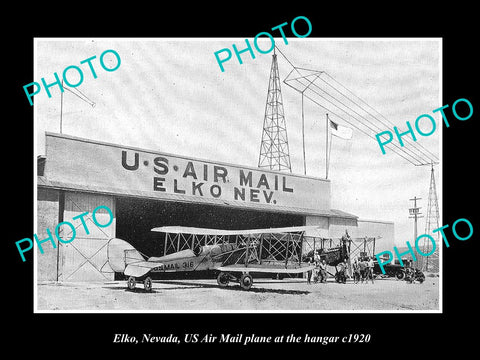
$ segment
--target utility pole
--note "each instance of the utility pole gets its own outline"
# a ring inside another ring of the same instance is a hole
[[[326,158],[326,165],[325,169],[326,169],[325,175],[325,179],[328,179],[328,175],[330,156],[330,152],[332,140],[331,138],[329,142],[330,134],[330,130],[329,132],[330,126],[329,122],[330,124],[328,113],[326,115],[326,152],[325,150]]]
[[[409,212],[410,214],[409,218],[413,218],[414,220],[414,241],[415,243],[418,236],[417,228],[418,220],[418,219],[423,217],[419,211],[421,207],[417,207],[417,200],[421,200],[421,198],[417,198],[416,195],[413,199],[409,199],[410,201],[414,201],[414,205],[413,208],[409,208]],[[421,259],[418,255],[415,246],[414,250],[413,250],[419,266],[417,267],[422,268],[421,264]]]
[[[303,156],[304,174],[305,176],[306,174],[306,165],[305,146],[305,130],[304,111],[304,95],[302,91],[302,138]]]
[[[60,114],[60,134],[62,134],[63,120],[62,115],[63,117],[63,91],[61,91],[61,95]],[[63,78],[62,80],[61,87],[64,88],[63,82]]]
[[[425,228],[425,234],[429,234],[431,230],[439,228],[439,209],[437,195],[436,190],[434,170],[434,164],[432,161],[431,166],[431,177],[430,182],[428,203],[427,212],[427,218]],[[437,250],[431,255],[426,257],[424,265],[422,271],[430,271],[437,272],[439,263],[438,264],[440,247],[438,246],[439,242],[439,235],[437,232],[435,241],[437,246]],[[422,252],[426,254],[430,253],[431,249],[431,245],[430,241],[425,240],[423,246]]]

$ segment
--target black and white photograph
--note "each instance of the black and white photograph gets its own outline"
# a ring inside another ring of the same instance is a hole
[[[178,9],[143,4],[115,9],[119,5],[85,6],[81,16],[65,5],[60,14],[32,7],[11,15],[18,26],[5,30],[5,107],[10,113],[5,122],[4,165],[8,194],[4,212],[6,257],[4,293],[11,319],[4,343],[20,353],[27,348],[64,356],[185,356],[285,356],[285,347],[301,356],[432,356],[447,349],[467,351],[475,344],[474,318],[478,237],[476,173],[478,99],[473,10],[462,3],[425,11],[407,4],[378,7],[368,4],[342,5],[334,12],[324,3],[299,6],[270,4],[267,11],[260,11],[260,5],[226,4],[216,7],[205,3]]]
[[[35,96],[37,156],[37,229],[52,229],[52,240],[41,241],[42,252],[35,252],[37,311],[441,311],[439,244],[441,218],[441,142],[433,111],[441,107],[441,39],[357,39],[276,38],[264,36],[251,42],[243,39],[36,39],[36,78],[64,68],[62,81]],[[48,233],[38,230],[38,239],[48,239]],[[414,234],[430,235],[417,243]]]

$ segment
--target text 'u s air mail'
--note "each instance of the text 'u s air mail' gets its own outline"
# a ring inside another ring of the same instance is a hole
[[[225,166],[193,161],[178,161],[172,165],[169,158],[162,156],[155,156],[153,160],[153,167],[152,190],[156,191],[176,194],[239,201],[276,204],[277,200],[273,197],[276,192],[293,193],[294,189],[288,182],[287,176],[272,173],[232,168]],[[140,169],[140,160],[138,151],[133,154],[122,151],[122,168],[131,171],[136,171]],[[143,160],[144,167],[150,167],[150,160]]]

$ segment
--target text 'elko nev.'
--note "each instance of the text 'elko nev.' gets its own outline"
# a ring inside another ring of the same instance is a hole
[[[147,168],[153,161],[153,191],[160,192],[185,195],[259,203],[259,202],[277,204],[274,194],[283,193],[294,193],[292,185],[288,184],[287,177],[276,174],[234,168],[230,166],[215,165],[198,161],[189,161],[184,159],[176,158],[172,164],[172,160],[165,156],[155,156],[152,161],[146,160],[141,161],[138,151],[128,155],[127,151],[122,151],[121,163],[123,168],[130,171],[143,171],[140,167],[141,162]]]
[[[62,77],[64,83],[68,86],[74,88],[79,86],[83,83],[84,75],[81,68],[75,65],[70,65],[63,70]],[[121,63],[120,55],[114,50],[105,50],[100,56],[99,61],[102,68],[108,72],[113,72],[119,68]],[[33,82],[23,86],[25,92],[30,105],[33,105],[32,98],[35,95],[39,94],[42,88],[38,82]],[[62,93],[65,91],[57,72],[53,72],[54,81],[48,84],[43,76],[41,82],[49,98],[51,98],[50,88],[57,85]],[[97,79],[97,74],[92,63],[96,58],[96,54],[84,60],[80,61],[80,64],[87,64],[94,79]],[[110,53],[116,57],[116,64],[112,67],[107,67],[105,64],[105,56]],[[32,93],[31,93],[26,89],[31,86],[35,87]],[[75,80],[72,80],[71,73],[77,73],[77,76],[73,75]]]

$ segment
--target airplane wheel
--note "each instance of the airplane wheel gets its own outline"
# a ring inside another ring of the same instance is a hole
[[[127,283],[128,289],[133,290],[135,289],[136,282],[134,277],[132,276],[130,276],[127,281]]]
[[[245,290],[249,290],[251,287],[253,283],[253,277],[248,274],[243,274],[240,279],[240,286]]]
[[[153,291],[152,290],[152,279],[150,277],[146,277],[144,281],[144,289],[149,292]]]
[[[220,272],[217,277],[217,281],[218,285],[222,286],[224,287],[228,285],[229,281],[229,276],[228,274],[224,272]]]

